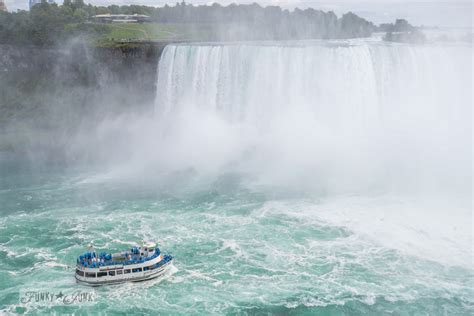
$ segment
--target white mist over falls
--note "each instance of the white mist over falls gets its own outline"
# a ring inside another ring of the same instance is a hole
[[[104,249],[129,247],[130,240],[156,239],[175,256],[176,271],[165,283],[109,287],[97,293],[106,312],[122,312],[138,305],[172,314],[282,313],[309,314],[316,312],[359,314],[467,314],[474,309],[472,238],[472,45],[455,43],[415,45],[385,43],[372,39],[342,41],[177,44],[166,46],[159,61],[153,114],[147,117],[137,114],[110,118],[71,139],[67,151],[70,158],[86,157],[91,164],[84,163],[86,171],[47,179],[44,183],[0,191],[12,212],[0,221],[5,238],[0,240],[1,269],[19,274],[2,274],[7,285],[0,295],[16,291],[26,283],[42,288],[74,286],[70,271],[59,269],[58,264],[70,264],[90,241]],[[34,264],[35,277],[28,270]],[[14,175],[12,183],[22,180]]]
[[[194,168],[199,172],[241,171],[268,185],[301,186],[322,191],[355,193],[378,190],[441,190],[456,193],[465,190],[470,194],[470,110],[470,49],[465,47],[431,47],[372,45],[323,45],[278,46],[268,45],[191,46],[168,46],[160,61],[156,105],[159,149],[146,153],[159,160],[164,157],[168,169]]]
[[[140,181],[164,182],[167,189],[179,177],[178,186],[189,188],[210,185],[220,186],[235,181],[252,190],[271,192],[277,196],[282,192],[304,192],[308,198],[322,199],[324,206],[312,207],[310,203],[296,208],[311,209],[313,215],[360,232],[392,247],[449,264],[469,266],[472,262],[471,205],[471,147],[471,68],[472,48],[466,45],[391,45],[367,41],[343,42],[311,42],[214,45],[210,44],[166,46],[159,64],[154,118],[142,120],[121,120],[104,124],[102,134],[115,139],[118,129],[126,135],[124,143],[111,150],[114,161],[103,179],[139,177]]]

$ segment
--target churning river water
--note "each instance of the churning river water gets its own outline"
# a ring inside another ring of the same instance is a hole
[[[0,310],[4,312],[149,314],[293,314],[297,315],[390,314],[471,314],[474,310],[473,298],[471,168],[472,152],[471,45],[389,45],[369,40],[339,43],[322,42],[176,45],[167,46],[160,60],[154,117],[109,120],[96,129],[97,139],[73,144],[72,149],[99,152],[100,162],[89,166],[34,168],[2,159],[0,190]],[[119,251],[143,240],[157,240],[161,248],[175,256],[174,267],[164,280],[92,288],[74,283],[74,263],[90,241],[99,250]],[[26,291],[70,294],[79,291],[94,293],[92,302],[21,302]]]

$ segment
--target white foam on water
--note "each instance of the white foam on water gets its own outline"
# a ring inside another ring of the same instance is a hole
[[[409,255],[438,262],[447,266],[460,266],[472,270],[472,255],[471,248],[473,240],[471,225],[471,209],[454,204],[448,204],[435,198],[431,201],[421,200],[408,200],[404,197],[382,196],[374,197],[342,196],[337,198],[330,198],[315,202],[304,201],[270,202],[255,212],[272,213],[281,213],[307,220],[317,221],[332,226],[345,227],[351,232],[363,238],[367,238],[373,242]]]

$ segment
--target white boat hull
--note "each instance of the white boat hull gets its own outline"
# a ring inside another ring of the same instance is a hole
[[[128,282],[139,282],[154,279],[162,276],[166,274],[169,269],[172,265],[173,260],[172,260],[153,270],[129,273],[115,274],[114,276],[108,275],[100,277],[91,278],[89,277],[81,276],[76,273],[75,277],[77,282],[85,285],[92,286],[97,286],[114,284],[118,284]],[[124,266],[124,268],[122,271],[126,270],[131,270],[131,267]]]

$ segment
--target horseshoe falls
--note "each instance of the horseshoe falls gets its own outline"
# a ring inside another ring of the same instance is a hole
[[[171,159],[175,169],[190,167],[200,170],[221,172],[240,171],[252,176],[262,184],[296,188],[314,189],[320,193],[364,193],[378,191],[403,191],[411,193],[427,190],[436,194],[441,190],[445,193],[470,193],[470,171],[470,72],[465,69],[470,66],[471,50],[465,47],[424,47],[373,45],[326,46],[322,44],[300,44],[300,46],[277,46],[241,45],[219,46],[169,46],[163,54],[157,86],[156,111],[165,141],[171,140],[166,152],[182,159]]]
[[[337,315],[433,314],[468,315],[474,311],[472,236],[472,46],[457,44],[387,44],[368,39],[349,41],[281,42],[167,45],[159,61],[153,115],[103,119],[96,130],[82,133],[66,151],[87,153],[90,161],[73,167],[41,169],[35,173],[12,164],[2,169],[0,235],[0,308],[7,312],[79,312],[78,306],[21,306],[17,294],[24,289],[69,289],[75,287],[72,270],[67,269],[88,242],[106,249],[120,249],[143,239],[156,240],[175,257],[175,272],[164,281],[95,288],[96,301],[90,306],[80,306],[80,312],[94,313],[99,308],[106,313],[158,312],[165,314],[252,314]]]

